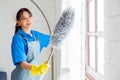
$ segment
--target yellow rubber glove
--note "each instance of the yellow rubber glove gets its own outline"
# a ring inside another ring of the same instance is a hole
[[[40,72],[40,74],[46,74],[50,66],[46,60],[43,64],[41,64],[38,68]]]
[[[35,76],[39,74],[39,72],[38,67],[40,66],[33,64],[30,71],[33,76]]]
[[[32,66],[31,70],[30,70],[33,76],[35,76],[39,74],[46,74],[50,66],[47,61],[42,64],[38,66],[39,65],[32,65]]]

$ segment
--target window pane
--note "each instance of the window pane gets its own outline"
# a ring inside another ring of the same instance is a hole
[[[98,45],[97,43],[98,55],[98,72],[99,72],[104,75],[104,38],[102,37],[98,37],[97,41]]]
[[[95,69],[95,37],[89,37],[89,51],[90,49],[89,53],[90,52],[89,58],[90,60],[89,59],[90,63],[89,61],[91,67],[94,69]]]
[[[98,26],[97,31],[104,31],[104,3],[103,5],[104,0],[97,0],[97,24]]]
[[[91,0],[89,4],[89,31],[91,32],[95,32],[95,0]]]

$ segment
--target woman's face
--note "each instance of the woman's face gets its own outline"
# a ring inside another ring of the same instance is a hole
[[[22,28],[30,28],[32,25],[32,15],[31,15],[26,11],[24,11],[20,18],[20,21],[19,19],[18,23]]]

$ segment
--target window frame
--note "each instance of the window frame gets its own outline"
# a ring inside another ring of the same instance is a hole
[[[85,49],[86,53],[86,58],[85,56],[86,60],[85,67],[85,72],[86,80],[95,80],[97,76],[97,79],[99,77],[103,78],[103,75],[98,72],[98,55],[97,50],[98,52],[97,48],[98,44],[97,46],[97,41],[98,37],[103,37],[103,32],[101,31],[102,32],[98,31],[97,30],[97,0],[95,0],[94,5],[95,3],[94,11],[95,9],[95,22],[94,27],[95,25],[95,31],[94,32],[90,32],[89,29],[89,5],[90,1],[93,1],[91,0],[86,0],[86,34],[85,39],[86,37],[85,41],[86,39],[85,43],[86,51]],[[95,37],[95,69],[93,69],[90,65],[90,50],[89,45],[90,47],[89,42],[89,37],[90,37],[93,36]]]

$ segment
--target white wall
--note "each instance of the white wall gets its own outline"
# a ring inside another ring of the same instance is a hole
[[[14,66],[12,62],[11,53],[11,42],[14,31],[15,23],[15,15],[18,10],[22,7],[26,7],[30,9],[33,14],[34,20],[33,29],[35,29],[45,33],[46,33],[50,34],[49,33],[47,26],[43,17],[40,13],[38,9],[33,4],[30,0],[1,0],[0,3],[0,71],[4,71],[7,72],[7,76],[8,80],[10,80],[11,71],[13,70]],[[55,7],[56,5],[55,0],[35,0],[35,2],[37,2],[47,17],[51,27],[51,29],[54,27],[56,15],[55,17]],[[50,54],[50,48],[48,49],[44,49],[43,51],[44,55],[41,55],[40,58],[42,58],[40,62],[41,62],[47,59],[48,57],[49,52]],[[44,78],[44,79],[49,80],[51,80],[51,68],[49,72]],[[45,56],[44,58],[42,57]]]
[[[119,63],[120,59],[120,0],[104,0],[105,2],[104,7],[105,5],[105,12],[104,10],[105,14],[105,80],[120,80],[120,61]]]

